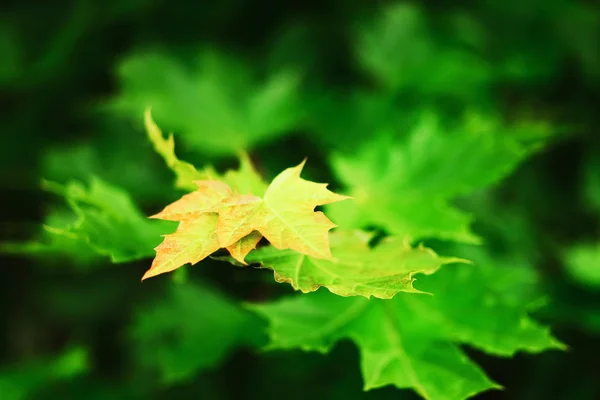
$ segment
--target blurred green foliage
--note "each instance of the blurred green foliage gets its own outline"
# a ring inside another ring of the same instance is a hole
[[[454,265],[441,272],[457,286],[444,287],[444,276],[419,277],[416,288],[440,292],[439,299],[397,297],[392,307],[414,307],[402,325],[417,348],[441,341],[451,356],[470,358],[468,372],[484,386],[496,381],[506,390],[481,393],[477,399],[597,399],[600,343],[600,162],[599,118],[600,88],[600,7],[586,0],[490,0],[474,2],[317,1],[261,4],[238,0],[197,2],[60,0],[52,3],[30,0],[10,3],[0,14],[0,76],[2,120],[0,186],[4,191],[0,228],[5,276],[1,284],[0,399],[167,398],[415,398],[413,392],[387,387],[362,393],[363,384],[374,387],[392,382],[390,375],[365,383],[359,369],[359,353],[382,344],[385,338],[359,339],[359,349],[343,340],[326,356],[296,352],[258,353],[267,340],[264,322],[242,306],[243,302],[285,304],[324,296],[341,307],[365,299],[333,297],[329,294],[293,295],[290,286],[273,283],[272,272],[232,267],[212,260],[139,284],[161,235],[175,228],[146,218],[183,193],[143,132],[143,111],[150,105],[159,126],[177,138],[177,155],[198,167],[213,165],[218,172],[237,166],[238,151],[246,150],[266,179],[308,157],[305,176],[351,193],[358,201],[325,209],[335,223],[377,228],[382,233],[412,233],[441,254],[473,259],[477,269]],[[509,340],[498,342],[484,315],[488,307],[501,307],[505,329],[534,352],[547,324],[568,350],[495,359],[486,353],[508,356],[520,348]],[[465,325],[491,332],[487,341],[465,329]],[[293,313],[307,310],[297,306],[282,316],[294,324]],[[361,208],[360,199],[375,198],[377,206]],[[482,242],[478,246],[447,241]]]

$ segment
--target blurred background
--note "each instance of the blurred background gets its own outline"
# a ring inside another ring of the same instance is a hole
[[[106,181],[116,196],[130,196],[142,215],[149,215],[182,194],[173,189],[173,176],[153,150],[143,131],[143,109],[151,103],[157,124],[176,135],[178,156],[199,166],[211,162],[219,168],[236,166],[236,151],[245,147],[267,178],[309,156],[305,177],[339,186],[327,163],[331,152],[350,152],[374,134],[394,126],[410,126],[424,114],[433,112],[446,126],[456,126],[466,112],[501,126],[527,121],[526,137],[552,136],[544,150],[524,162],[507,180],[461,201],[461,206],[476,214],[475,231],[485,238],[492,258],[501,253],[527,263],[545,302],[536,314],[570,350],[500,359],[469,349],[469,353],[505,391],[480,394],[477,399],[599,399],[600,395],[600,117],[600,5],[592,0],[371,1],[311,0],[289,2],[124,0],[55,0],[51,2],[26,0],[3,5],[0,14],[0,161],[2,269],[0,284],[0,399],[60,399],[282,398],[417,398],[411,391],[385,388],[363,393],[355,346],[343,342],[328,356],[295,352],[257,354],[254,349],[266,341],[259,320],[237,307],[236,300],[258,300],[292,292],[286,285],[273,284],[271,272],[225,267],[208,260],[201,267],[138,284],[154,252],[138,255],[135,249],[124,249],[119,265],[44,228],[64,226],[74,218],[61,193],[79,193],[76,182]],[[178,279],[194,283],[175,286]],[[45,179],[65,186],[42,184]],[[116,213],[131,205],[126,200]]]

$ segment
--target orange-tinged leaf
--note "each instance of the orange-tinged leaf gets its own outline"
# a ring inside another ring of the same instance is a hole
[[[166,236],[162,244],[156,248],[156,257],[149,271],[145,274],[143,279],[176,269],[186,263],[194,264],[221,248],[226,248],[234,259],[245,265],[245,258],[256,246],[263,236],[277,249],[290,249],[315,258],[325,259],[332,257],[329,245],[329,230],[336,226],[321,212],[313,211],[317,206],[347,199],[349,197],[336,194],[327,189],[327,184],[311,182],[299,177],[305,162],[297,166],[286,169],[275,178],[266,190],[260,179],[243,180],[243,175],[228,174],[234,189],[227,183],[213,180],[195,181],[198,189],[169,205],[161,212],[151,217],[181,222],[176,232]],[[259,195],[264,191],[264,198],[238,192],[242,188],[246,190],[257,190]],[[252,168],[246,157],[245,168],[248,172]],[[255,173],[245,175],[252,177]]]
[[[254,231],[253,222],[255,214],[259,212],[263,204],[263,200],[259,197],[251,195],[236,195],[227,200],[224,206],[219,211],[219,218],[217,224],[217,232],[220,242],[226,247],[240,240]]]
[[[249,254],[249,252],[256,248],[257,245],[263,236],[257,231],[253,231],[248,235],[239,240],[232,245],[227,247],[227,249],[233,258],[237,261],[244,265],[248,265],[245,261],[245,257]]]
[[[195,181],[194,183],[198,186],[198,190],[185,195],[180,199],[171,204],[166,207],[159,213],[150,217],[166,220],[177,221],[190,218],[194,215],[209,212],[215,212],[220,207],[221,201],[232,195],[232,191],[228,185],[219,181],[206,180],[208,181]]]
[[[217,221],[217,213],[205,213],[196,215],[193,219],[185,220],[181,221],[175,233],[166,235],[164,240],[156,249],[156,256],[150,268],[144,275],[142,280],[164,273],[172,271],[187,263],[195,264],[212,254],[221,247],[218,240],[215,229]]]
[[[226,247],[231,245],[255,230],[261,233],[275,247],[279,249],[291,249],[318,258],[331,258],[328,235],[329,230],[336,226],[321,212],[314,212],[316,206],[344,200],[349,197],[336,194],[327,189],[327,184],[311,182],[299,177],[305,161],[297,166],[286,169],[275,178],[269,186],[263,199],[253,196],[238,196],[229,200],[225,206],[219,212],[219,218],[217,226],[217,233],[222,246]]]

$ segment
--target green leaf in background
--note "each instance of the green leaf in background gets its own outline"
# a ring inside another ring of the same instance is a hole
[[[382,9],[378,18],[362,26],[358,33],[356,48],[357,59],[362,68],[368,72],[385,88],[393,92],[406,91],[415,91],[421,94],[443,94],[468,99],[485,91],[492,78],[492,68],[480,57],[459,46],[440,46],[433,39],[431,30],[428,26],[425,14],[417,5],[401,2]]]
[[[450,339],[479,348],[487,353],[499,356],[512,357],[518,350],[536,353],[550,349],[562,349],[566,347],[551,336],[548,328],[541,326],[527,315],[528,303],[512,303],[504,297],[511,291],[511,287],[503,287],[504,291],[497,291],[495,284],[496,279],[506,278],[501,269],[485,265],[467,266],[457,265],[440,270],[435,276],[419,278],[419,288],[432,293],[434,296],[403,296],[404,309],[410,311],[403,314],[403,320],[415,327],[421,325],[424,334],[442,339]],[[515,277],[514,282],[519,282],[519,277]]]
[[[399,294],[394,300],[369,300],[358,297],[346,298],[319,291],[313,294],[304,295],[261,305],[251,305],[252,309],[267,319],[269,323],[270,349],[299,349],[310,351],[328,352],[339,339],[350,339],[355,342],[361,355],[361,368],[365,390],[391,385],[401,388],[411,388],[427,399],[462,399],[482,391],[498,387],[453,343],[433,340],[405,323]],[[419,296],[411,293],[404,296]]]
[[[600,244],[591,245],[581,244],[567,249],[564,255],[564,264],[567,271],[573,280],[585,286],[600,289]]]
[[[131,327],[129,336],[137,359],[142,366],[158,371],[162,385],[167,385],[189,380],[197,376],[203,369],[216,367],[238,347],[260,346],[264,340],[260,324],[252,314],[242,309],[223,295],[205,286],[200,286],[190,283],[179,283],[170,285],[167,297],[154,302],[138,312]]]
[[[132,129],[125,124],[107,119],[106,126],[99,128],[108,132],[104,135],[95,137],[91,140],[74,142],[64,145],[53,146],[46,149],[41,161],[42,176],[48,180],[64,183],[71,180],[88,181],[90,177],[95,176],[125,190],[138,202],[146,206],[159,202],[170,200],[172,195],[172,185],[169,179],[169,173],[164,167],[153,150],[151,144],[146,141],[142,130],[138,131]]]
[[[109,256],[112,262],[121,263],[153,256],[155,247],[162,241],[161,235],[167,233],[173,229],[173,223],[162,221],[156,221],[146,218],[133,202],[126,192],[97,178],[92,178],[88,187],[77,181],[68,182],[65,186],[54,183],[46,182],[48,189],[64,196],[66,201],[77,217],[73,224],[66,226],[46,226],[50,232],[83,245],[88,245],[100,255]]]
[[[151,107],[157,119],[170,129],[179,133],[185,144],[203,153],[217,156],[235,154],[286,133],[295,127],[301,115],[297,95],[299,80],[297,75],[289,71],[281,71],[262,79],[246,62],[215,51],[202,50],[201,55],[192,66],[184,65],[170,56],[160,53],[139,54],[128,58],[120,65],[119,72],[123,92],[112,102],[111,107],[117,112],[137,118],[146,107]]]
[[[490,293],[495,297],[499,296],[502,304],[512,308],[526,310],[532,312],[537,310],[548,301],[540,283],[541,278],[532,261],[525,250],[517,248],[516,253],[512,247],[507,254],[492,251],[488,246],[478,246],[455,243],[446,243],[442,247],[444,252],[450,252],[473,262],[476,267],[471,273],[455,277],[455,279],[471,280],[475,282],[479,280],[485,282],[480,289],[481,292]],[[520,224],[514,225],[514,220],[506,219],[508,229],[523,229],[523,233],[527,234],[527,228]],[[497,223],[501,225],[501,221],[492,221],[486,220],[486,223]]]
[[[525,306],[504,301],[503,293],[495,293],[487,284],[493,276],[493,271],[482,272],[478,267],[470,265],[457,265],[443,269],[435,274],[422,277],[423,282],[417,287],[433,292],[433,296],[405,293],[400,293],[390,300],[367,300],[359,297],[343,298],[323,291],[263,304],[255,304],[248,306],[269,321],[270,349],[288,349],[297,348],[307,351],[328,352],[336,341],[347,338],[355,342],[361,354],[361,368],[366,390],[391,384],[401,388],[412,388],[426,399],[464,399],[485,390],[498,387],[458,348],[457,343],[472,345],[494,355],[511,356],[517,351],[537,352],[549,349],[557,349],[565,347],[548,333],[548,329],[540,326],[527,316]]]
[[[413,287],[414,274],[433,274],[441,265],[463,261],[462,259],[439,257],[432,250],[422,247],[412,248],[408,242],[403,242],[397,238],[387,237],[373,249],[369,248],[368,243],[372,235],[362,232],[354,232],[335,230],[329,236],[333,258],[324,260],[308,256],[289,250],[279,250],[271,246],[261,248],[250,253],[245,260],[249,263],[259,263],[264,267],[274,271],[276,281],[290,283],[295,290],[300,290],[305,293],[312,292],[323,286],[336,295],[374,297],[388,299],[400,292],[421,292]]]
[[[36,392],[49,386],[54,385],[58,382],[76,378],[88,372],[89,368],[89,363],[87,349],[80,347],[73,347],[66,350],[57,356],[52,358],[42,359],[31,362],[25,362],[13,369],[8,369],[0,370],[0,397],[4,400],[23,400],[31,398]]]
[[[422,11],[412,4],[397,4],[381,11],[380,18],[370,21],[371,25],[362,27],[357,42],[357,59],[364,69],[370,72],[390,89],[401,89],[418,81],[423,71],[433,56],[435,49],[428,36]]]
[[[0,243],[0,252],[6,254],[16,254],[32,256],[39,260],[48,261],[48,259],[68,259],[73,261],[75,266],[89,266],[98,262],[101,257],[89,244],[68,236],[55,234],[53,230],[45,228],[49,226],[56,228],[67,230],[75,223],[76,217],[71,210],[61,208],[57,208],[50,211],[46,216],[44,222],[44,226],[40,227],[40,231],[36,238],[29,241],[21,242],[13,241]]]
[[[407,235],[415,239],[427,237],[476,243],[480,240],[470,230],[471,216],[452,205],[451,201],[458,196],[465,195],[494,183],[506,176],[525,158],[534,150],[535,146],[523,144],[506,129],[492,122],[473,117],[451,132],[444,133],[436,117],[425,113],[419,124],[400,139],[391,135],[375,137],[370,143],[364,145],[353,155],[337,155],[332,158],[332,165],[336,174],[349,189],[348,193],[355,201],[328,206],[328,211],[335,222],[344,227],[362,227],[374,224],[396,235]]]

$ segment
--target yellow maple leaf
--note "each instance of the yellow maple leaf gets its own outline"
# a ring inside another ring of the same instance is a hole
[[[264,236],[255,230],[248,235],[231,245],[227,247],[227,249],[232,257],[243,265],[248,265],[245,261],[245,257],[254,249],[255,249],[258,243]]]
[[[166,235],[164,240],[160,245],[155,248],[156,252],[156,256],[150,268],[143,276],[142,280],[164,273],[172,271],[187,263],[194,264],[209,256],[220,248],[219,241],[215,231],[218,215],[215,213],[196,214],[193,219],[181,220],[181,221],[175,233]]]
[[[222,206],[221,202],[226,199],[232,196],[232,189],[226,184],[219,181],[205,180],[207,181],[193,181],[198,186],[198,190],[185,195],[180,199],[165,207],[161,212],[150,217],[160,219],[174,221],[179,221],[192,218],[196,215],[208,212],[215,212]]]
[[[300,176],[305,160],[298,166],[286,169],[275,178],[269,186],[263,198],[250,195],[237,195],[226,201],[219,213],[217,232],[220,243],[224,247],[230,246],[254,231],[258,231],[275,247],[279,249],[289,248],[304,254],[320,258],[331,258],[328,235],[329,230],[336,226],[321,212],[314,212],[316,206],[344,200],[349,198],[329,191],[326,184],[303,180]]]
[[[187,263],[195,264],[221,248],[227,249],[233,258],[245,265],[244,259],[256,246],[263,236],[277,249],[290,249],[317,258],[331,258],[328,234],[330,229],[336,226],[321,212],[314,212],[316,206],[343,200],[349,197],[336,194],[327,189],[327,184],[311,182],[299,177],[305,161],[297,166],[286,169],[276,177],[268,187],[263,198],[250,194],[235,193],[227,183],[213,180],[194,181],[198,188],[195,192],[187,194],[151,217],[180,222],[176,232],[165,236],[165,240],[156,249],[156,256],[149,271],[144,275],[143,279],[174,270]],[[253,184],[247,187],[254,187],[263,190],[260,185]]]

